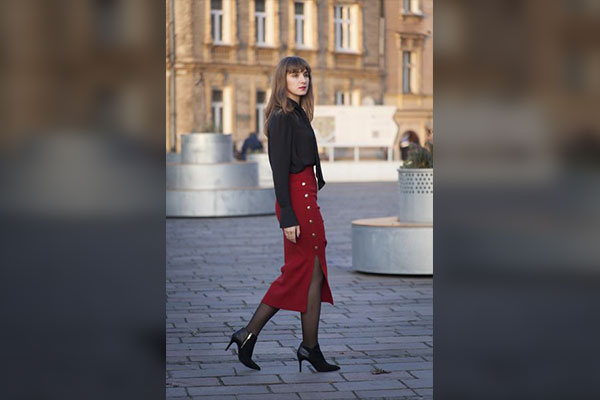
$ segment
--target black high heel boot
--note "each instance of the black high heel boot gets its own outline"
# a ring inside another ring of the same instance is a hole
[[[228,350],[232,343],[235,342],[238,346],[238,357],[239,361],[243,364],[248,367],[256,370],[260,370],[260,367],[251,359],[253,351],[257,338],[258,337],[244,327],[234,333],[232,336],[229,344],[225,350]]]
[[[319,372],[326,372],[339,370],[341,368],[339,366],[330,364],[326,362],[318,344],[313,348],[311,349],[305,346],[301,343],[297,351],[297,355],[299,363],[299,371],[301,372],[302,365],[302,361],[305,360],[309,361],[315,369]]]

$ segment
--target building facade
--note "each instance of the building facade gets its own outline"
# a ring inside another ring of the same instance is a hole
[[[386,64],[384,104],[394,105],[398,107],[395,119],[399,127],[398,142],[404,134],[411,131],[415,132],[423,145],[429,131],[433,132],[433,0],[392,0],[385,2],[386,28],[386,47],[385,54]]]
[[[411,76],[416,83],[411,94],[401,92],[402,84],[395,71],[402,57],[396,33],[424,29],[426,18],[403,14],[398,9],[399,0],[374,1],[368,0],[167,0],[167,111],[166,150],[180,152],[180,135],[192,132],[220,132],[232,134],[238,148],[249,133],[257,131],[263,141],[264,108],[270,95],[271,75],[280,59],[291,54],[305,58],[311,64],[316,105],[334,105],[391,104],[408,107],[410,111],[398,119],[407,123],[407,127],[426,126],[426,122],[413,123],[417,115],[421,116],[431,96],[427,94],[432,85],[424,83],[420,72],[415,70]],[[411,46],[428,46],[428,40],[423,39]],[[422,48],[416,57],[426,58],[429,54]],[[415,67],[421,69],[432,62],[428,59]],[[403,21],[412,24],[410,29],[401,28]],[[420,11],[420,1],[413,0]],[[400,52],[390,56],[389,51]]]

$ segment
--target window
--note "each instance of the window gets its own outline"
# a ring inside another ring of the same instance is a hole
[[[264,91],[258,90],[256,93],[256,131],[259,137],[263,134],[263,129],[265,121],[266,96],[266,94]]]
[[[222,0],[211,0],[211,26],[212,38],[214,43],[223,43],[223,7]]]
[[[361,93],[360,89],[356,88],[351,90],[336,90],[335,95],[334,104],[337,105],[352,106],[350,105],[356,106],[361,104]]]
[[[279,19],[277,18],[278,14],[278,2],[275,0],[252,0],[250,3],[251,10],[254,6],[254,12],[249,14],[250,17],[249,24],[254,27],[254,37],[250,39],[251,45],[255,45],[259,47],[277,46],[278,44],[279,37],[275,34],[278,30]]]
[[[289,23],[291,27],[287,38],[289,47],[297,49],[318,49],[318,6],[319,0],[288,0]],[[334,29],[331,25],[332,32],[331,37],[334,38]],[[331,43],[332,50],[334,50],[334,40]],[[333,6],[331,6],[330,13],[334,12]]]
[[[256,43],[260,45],[266,45],[266,17],[265,0],[255,0],[255,19]]]
[[[339,90],[335,92],[335,105],[351,105],[351,100],[350,93],[346,91],[339,91]]]
[[[413,60],[414,54],[409,51],[403,51],[403,59],[402,63],[403,67],[402,72],[403,70],[403,76],[402,83],[403,93],[413,93],[412,81],[414,74],[413,67],[414,69],[414,64]]]
[[[333,35],[334,39],[334,51],[350,53],[358,53],[362,52],[362,39],[360,26],[362,26],[362,13],[360,4],[358,2],[354,4],[336,4],[333,9],[334,17]]]
[[[297,46],[304,46],[305,44],[304,34],[305,24],[304,7],[304,3],[300,2],[294,2],[294,10],[295,32],[295,41]]]
[[[420,14],[418,0],[403,0],[402,8],[402,12],[405,14]]]
[[[351,30],[350,5],[335,5],[334,22],[334,26],[335,44],[336,50],[351,50],[351,42],[350,38]]]
[[[236,37],[237,31],[236,24],[237,26],[236,1],[232,0],[203,0],[201,3],[205,10],[204,25],[204,40],[208,43],[212,43],[213,45],[224,46],[232,45],[237,43]]]
[[[213,89],[212,92],[212,111],[213,125],[215,129],[215,132],[223,132],[223,93],[221,90]]]

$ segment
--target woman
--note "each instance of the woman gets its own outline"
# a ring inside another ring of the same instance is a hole
[[[247,326],[234,333],[226,350],[234,341],[238,346],[238,358],[246,367],[261,370],[251,359],[255,343],[262,328],[280,308],[301,312],[302,333],[303,339],[297,351],[300,373],[303,359],[309,361],[318,372],[337,371],[340,367],[326,362],[318,344],[318,326],[322,301],[334,304],[327,277],[327,269],[325,255],[326,240],[323,220],[317,202],[317,193],[325,184],[322,174],[316,139],[310,123],[313,113],[314,104],[310,65],[301,57],[284,57],[276,68],[270,100],[266,108],[266,135],[268,139],[268,153],[272,171],[276,197],[275,210],[283,234],[285,263],[281,269],[281,274],[271,285]],[[316,166],[316,178],[312,166]]]

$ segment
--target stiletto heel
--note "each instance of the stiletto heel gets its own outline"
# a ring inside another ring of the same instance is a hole
[[[297,351],[297,355],[300,366],[300,373],[301,371],[301,361],[306,360],[319,372],[324,372],[335,371],[340,369],[340,367],[336,365],[330,364],[326,362],[318,344],[313,348],[311,349],[305,346],[301,343]]]
[[[298,360],[299,362],[299,372],[303,371],[302,370],[302,360]]]
[[[231,340],[229,344],[225,350],[227,350],[234,341],[238,347],[238,359],[246,366],[253,369],[260,370],[260,367],[251,359],[253,351],[257,338],[257,336],[255,335],[246,328],[241,328],[232,335]]]
[[[234,339],[232,338],[225,350],[227,351],[231,345],[234,341]]]

